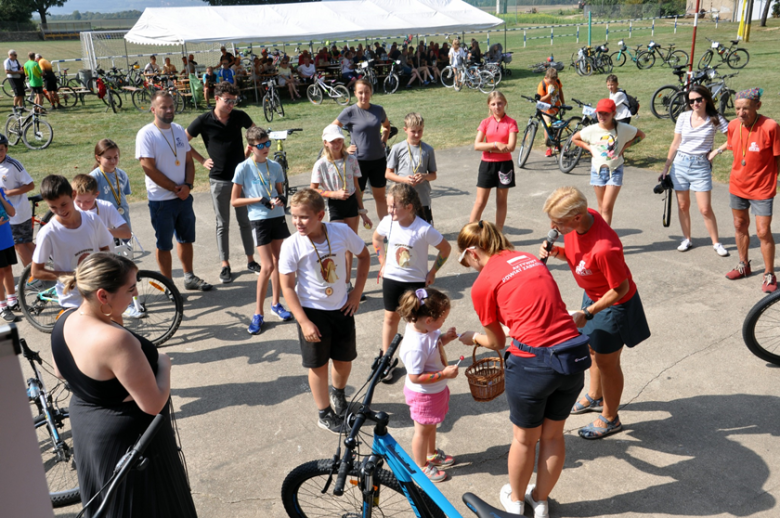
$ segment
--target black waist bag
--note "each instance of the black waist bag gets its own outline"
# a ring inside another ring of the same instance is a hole
[[[542,357],[546,365],[547,365],[558,373],[565,375],[577,374],[590,368],[592,362],[589,350],[589,336],[584,334],[551,347],[545,347],[541,348],[529,346],[513,339],[513,344],[520,350],[531,353],[538,357]]]

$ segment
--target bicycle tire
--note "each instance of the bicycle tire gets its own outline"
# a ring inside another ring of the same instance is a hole
[[[580,75],[585,76],[591,76],[594,71],[594,64],[592,58],[585,57],[580,60],[579,65],[579,71]]]
[[[77,90],[82,88],[85,86],[79,80],[75,78],[70,78],[67,82],[66,86],[73,89],[73,90]]]
[[[63,86],[65,87],[60,87],[57,93],[60,101],[66,108],[70,108],[75,107],[78,103],[78,96],[72,88],[68,86]]]
[[[685,110],[687,106],[687,92],[683,91],[680,91],[672,97],[669,103],[668,109],[669,117],[672,121],[676,123],[677,119]]]
[[[728,54],[727,59],[727,63],[730,68],[735,69],[741,69],[745,67],[748,63],[750,58],[748,51],[744,49],[739,48]]]
[[[440,75],[440,79],[443,86],[447,88],[451,88],[454,87],[455,79],[455,72],[451,66],[446,66],[442,71]]]
[[[763,298],[754,305],[748,313],[745,319],[742,331],[743,339],[747,347],[754,355],[763,360],[776,365],[780,365],[780,306],[776,305],[780,297],[780,290]]]
[[[488,94],[494,91],[497,84],[495,80],[495,76],[490,72],[484,70],[479,72],[480,82],[478,86],[479,90],[484,94]]]
[[[733,107],[733,99],[736,94],[735,90],[728,90],[723,92],[719,101],[719,105],[718,107],[720,115],[725,116],[726,110]]]
[[[108,101],[112,111],[115,113],[120,109],[122,105],[122,101],[121,96],[115,94],[109,89],[107,97],[108,97]]]
[[[158,347],[171,338],[179,328],[183,317],[183,300],[181,294],[172,281],[158,272],[143,270],[138,270],[137,275],[137,284],[138,294],[136,298],[146,317],[136,319],[124,318],[124,327],[133,332],[148,339]]]
[[[269,94],[265,94],[262,100],[262,103],[264,116],[267,122],[271,123],[273,121],[274,113],[273,100]]]
[[[656,59],[655,54],[651,52],[647,51],[642,51],[637,56],[637,67],[640,69],[648,69],[652,68],[655,63]]]
[[[495,77],[495,83],[497,87],[502,80],[503,76],[501,68],[498,64],[491,64],[493,63],[485,65],[485,70],[492,73]]]
[[[34,418],[34,423],[52,505],[55,508],[68,506],[80,502],[80,490],[76,470],[73,442],[68,412],[57,408],[51,414],[61,440],[59,444],[55,444],[50,432],[47,421],[43,415],[39,415]]]
[[[275,108],[276,112],[283,118],[285,114],[283,106],[281,99],[276,91],[275,91],[273,95]]]
[[[582,127],[582,118],[578,116],[568,120],[565,126],[558,131],[557,138],[557,142],[565,142],[561,147],[558,162],[559,169],[564,173],[569,173],[577,164],[582,154],[582,149],[575,145],[573,150],[571,144],[573,135],[579,131]],[[568,156],[564,156],[568,146]]]
[[[34,151],[43,150],[49,147],[53,139],[53,129],[50,123],[45,120],[40,119],[36,120],[32,120],[24,127],[22,139],[27,148]]]
[[[37,330],[47,334],[51,333],[57,318],[62,309],[53,290],[56,281],[33,280],[31,276],[31,264],[23,269],[17,288],[22,313],[31,325]],[[27,281],[33,282],[32,287]]]
[[[626,53],[622,52],[621,50],[610,55],[610,59],[612,60],[613,66],[622,67],[626,62]]]
[[[383,83],[383,89],[384,93],[390,95],[396,92],[398,88],[400,83],[400,79],[398,75],[394,73],[390,73],[385,79]]]
[[[656,118],[663,119],[669,117],[669,104],[672,98],[680,91],[680,87],[675,85],[665,85],[655,91],[652,98],[650,107],[651,111]]]
[[[351,99],[351,95],[348,89],[343,85],[337,85],[333,88],[337,94],[335,100],[339,105],[344,106],[349,105]]]
[[[175,91],[169,91],[170,95],[173,97],[175,113],[180,115],[184,110],[185,104],[183,96],[179,92],[174,90]],[[121,103],[120,106],[121,108]]]
[[[600,56],[597,62],[599,72],[607,74],[611,73],[613,68],[613,64],[609,55],[604,54]]]
[[[313,85],[309,85],[307,89],[307,97],[312,104],[319,105],[323,102],[323,97],[321,89],[315,84]]]
[[[14,115],[15,114],[10,114],[7,118],[5,126],[5,134],[9,141],[9,145],[14,146],[19,143],[22,135],[19,118]]]
[[[530,154],[537,130],[537,124],[529,123],[525,130],[518,154],[518,168],[523,168]]]
[[[2,88],[3,92],[7,97],[12,98],[14,97],[14,93],[11,84],[10,78],[5,78],[2,83]]]
[[[671,67],[685,65],[687,65],[689,61],[689,57],[688,53],[682,50],[675,50],[670,54],[669,59],[665,61]]]
[[[713,50],[707,50],[702,56],[699,61],[697,66],[700,71],[708,67],[712,61],[714,54]]]
[[[145,113],[150,111],[151,105],[152,92],[148,89],[144,88],[133,92],[131,97],[132,103],[136,109],[140,112]]]
[[[332,459],[307,462],[297,467],[288,474],[283,483],[281,493],[283,505],[288,515],[293,518],[308,518],[316,516],[362,516],[363,496],[355,480],[359,476],[359,468],[353,468],[348,476],[352,479],[347,481],[343,496],[335,497],[332,492],[320,493],[331,473]],[[378,511],[373,516],[417,517],[394,475],[389,471],[381,469],[375,473],[374,484],[379,493],[378,500],[373,507]],[[420,491],[419,493],[427,509],[427,515],[422,509],[422,515],[437,518],[447,517],[435,504],[428,495]]]

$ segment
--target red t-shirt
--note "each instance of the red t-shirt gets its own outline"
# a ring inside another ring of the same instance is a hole
[[[628,277],[629,283],[629,289],[626,295],[615,304],[621,304],[629,300],[636,292],[636,286],[633,280],[629,269],[624,260],[623,247],[616,233],[594,209],[588,209],[588,213],[593,217],[594,221],[590,229],[584,234],[579,234],[575,231],[570,232],[564,236],[565,257],[578,285],[583,288],[590,299],[597,302],[609,289],[615,289]]]
[[[485,135],[485,141],[490,143],[495,142],[509,144],[509,137],[510,133],[520,133],[516,121],[505,114],[500,121],[496,121],[492,115],[481,122],[477,130]],[[511,153],[482,152],[482,160],[486,162],[501,162],[513,160]]]
[[[579,333],[563,302],[557,285],[548,269],[530,253],[511,251],[505,251],[491,257],[473,285],[471,294],[473,305],[483,326],[496,322],[506,325],[510,330],[511,337],[527,345],[535,347],[549,347],[576,337]],[[526,353],[511,344],[509,351],[514,355],[525,357],[533,357],[531,353]]]
[[[776,194],[778,174],[776,159],[780,154],[780,129],[775,121],[764,116],[759,115],[752,129],[745,127],[736,119],[731,121],[728,126],[728,148],[733,151],[733,160],[730,178],[730,193],[743,198],[754,200],[762,200],[774,198]],[[742,166],[743,152],[746,166]]]

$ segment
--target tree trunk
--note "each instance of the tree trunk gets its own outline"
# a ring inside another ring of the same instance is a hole
[[[39,9],[37,12],[39,13],[41,20],[41,26],[44,30],[45,29],[47,28],[46,9]]]
[[[766,0],[762,14],[761,19],[760,26],[762,27],[766,27],[767,20],[771,4],[773,3],[773,0]]]

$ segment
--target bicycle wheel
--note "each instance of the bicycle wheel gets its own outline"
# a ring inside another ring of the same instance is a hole
[[[672,121],[676,123],[677,119],[685,110],[687,106],[687,96],[685,91],[681,91],[674,95],[669,102],[668,111],[669,116]]]
[[[307,97],[313,104],[318,105],[322,103],[323,97],[321,89],[315,84],[308,86],[307,91]]]
[[[780,298],[780,290],[757,302],[746,316],[742,330],[743,340],[750,351],[756,356],[763,360],[780,366],[780,306],[776,305]]]
[[[22,133],[19,119],[11,113],[7,118],[5,126],[5,134],[9,141],[9,145],[13,146],[17,144],[21,140]]]
[[[591,76],[594,71],[594,64],[592,58],[584,57],[579,62],[578,69],[578,73],[583,76]]]
[[[275,109],[278,114],[283,117],[285,116],[283,105],[281,100],[277,92],[274,92],[273,96],[274,100]]]
[[[626,63],[626,53],[622,52],[621,50],[610,55],[610,58],[614,66],[621,67]]]
[[[76,78],[72,78],[67,81],[66,86],[74,90],[77,90],[83,88],[83,84]]]
[[[137,276],[137,285],[138,295],[134,300],[143,315],[143,318],[124,318],[124,326],[129,330],[148,339],[159,347],[173,336],[179,327],[183,317],[183,300],[179,291],[171,280],[156,271],[139,270]]]
[[[52,414],[52,419],[56,427],[60,440],[56,443],[47,422],[43,415],[38,415],[33,419],[50,495],[52,506],[56,508],[72,505],[80,501],[80,492],[76,469],[71,429],[68,412],[57,408]]]
[[[148,89],[144,88],[134,91],[132,94],[131,99],[134,106],[139,112],[145,113],[150,111],[152,92]]]
[[[490,72],[484,70],[479,73],[480,81],[478,88],[482,93],[487,94],[495,90],[497,84],[494,75]]]
[[[718,110],[721,115],[725,116],[727,109],[733,108],[733,99],[736,94],[735,90],[728,90],[723,93],[719,101],[719,105]]]
[[[266,120],[270,123],[273,121],[274,112],[273,101],[272,97],[268,93],[262,98],[263,112]]]
[[[451,66],[447,66],[442,70],[441,74],[441,82],[443,86],[447,88],[451,88],[454,86],[455,78],[455,72]]]
[[[394,73],[390,73],[385,79],[383,83],[383,89],[385,94],[392,94],[396,92],[399,86],[400,82],[400,78]]]
[[[111,90],[109,89],[107,93],[108,102],[113,112],[117,113],[118,109],[120,109],[122,105],[122,101],[121,96],[116,94]]]
[[[48,121],[40,119],[37,120],[33,119],[24,127],[23,134],[23,141],[27,148],[33,150],[42,150],[47,148],[51,143],[53,139],[53,131],[52,127]]]
[[[727,59],[727,63],[730,68],[735,69],[742,69],[748,64],[749,60],[749,54],[747,50],[739,48],[735,50],[728,55]]]
[[[559,169],[564,173],[569,173],[578,163],[582,154],[582,148],[574,145],[572,139],[574,134],[582,129],[582,119],[578,117],[570,120],[568,124],[559,132],[559,142],[564,142],[560,152],[558,161]]]
[[[14,97],[14,94],[10,79],[11,78],[5,78],[2,83],[2,88],[3,92],[7,97],[12,98]]]
[[[78,102],[78,96],[72,88],[68,86],[59,88],[58,93],[59,99],[62,104],[67,108],[71,108],[76,106]]]
[[[537,127],[534,123],[529,123],[526,128],[521,143],[518,155],[518,167],[523,168],[530,154],[535,136],[537,131]]]
[[[671,54],[666,62],[671,67],[685,65],[687,65],[689,61],[689,56],[686,51],[680,50],[674,50]]]
[[[337,103],[342,106],[346,106],[350,103],[351,97],[349,90],[343,85],[336,85],[334,88],[336,94],[335,99]]]
[[[647,51],[643,51],[637,55],[637,67],[640,69],[647,69],[651,68],[655,64],[656,58],[654,53]]]
[[[485,70],[491,73],[495,76],[495,83],[497,87],[502,79],[502,71],[499,65],[494,63],[490,63],[485,66]]]
[[[681,89],[675,85],[665,85],[658,89],[653,95],[651,105],[651,111],[655,117],[661,119],[669,117],[669,111],[668,111],[671,100]]]
[[[612,72],[613,64],[609,55],[602,55],[598,60],[598,69],[600,73],[604,73],[608,74]]]
[[[61,309],[55,289],[55,281],[46,281],[31,278],[31,265],[27,265],[23,271],[18,284],[19,301],[23,314],[34,328],[45,333],[51,333]]]
[[[342,496],[336,497],[331,492],[321,493],[331,475],[331,465],[333,461],[329,459],[308,462],[297,467],[287,475],[282,486],[282,499],[285,510],[290,517],[308,518],[324,516],[357,517],[362,516],[363,497],[358,484],[359,469],[355,468],[350,473]],[[387,470],[378,470],[375,474],[373,482],[375,487],[374,516],[413,517],[417,516],[394,475]],[[423,516],[432,516],[436,518],[445,518],[444,514],[433,502],[428,495],[420,492],[424,504],[427,508],[428,514],[423,512]]]
[[[178,91],[174,90],[169,92],[173,98],[174,104],[175,113],[179,114],[183,112],[185,106],[185,102],[183,97]],[[121,108],[121,102],[120,105]]]
[[[714,53],[712,50],[707,50],[702,56],[699,61],[697,66],[699,70],[703,70],[709,66],[712,60]]]

